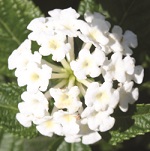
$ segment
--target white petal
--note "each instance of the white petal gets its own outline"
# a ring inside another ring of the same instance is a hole
[[[16,119],[25,127],[29,127],[33,124],[32,123],[31,117],[25,116],[24,114],[18,113],[16,115]]]
[[[125,38],[123,39],[124,41],[129,47],[136,48],[138,44],[137,40],[137,36],[131,31],[127,30],[127,32],[126,30],[123,37]]]
[[[96,142],[100,140],[101,138],[100,134],[97,132],[92,132],[94,133],[90,133],[82,137],[82,143],[87,145],[96,143]]]
[[[134,81],[138,84],[142,83],[144,75],[144,68],[143,70],[142,66],[138,65],[140,66],[135,66],[134,77]]]

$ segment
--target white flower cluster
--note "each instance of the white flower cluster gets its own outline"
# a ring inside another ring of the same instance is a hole
[[[86,13],[84,17],[85,21],[79,19],[79,14],[72,8],[62,10],[58,9],[49,12],[50,17],[46,17],[37,18],[31,21],[27,28],[32,31],[28,36],[28,37],[17,49],[13,51],[8,60],[9,69],[16,69],[15,72],[19,86],[27,86],[27,90],[21,95],[23,102],[18,104],[19,112],[16,116],[17,120],[25,127],[30,127],[32,123],[36,125],[36,129],[42,134],[50,137],[56,134],[60,136],[64,136],[65,140],[70,143],[82,141],[83,144],[93,144],[101,139],[100,133],[110,130],[114,126],[115,120],[112,114],[117,106],[125,113],[128,109],[128,104],[133,104],[138,98],[138,88],[133,88],[134,82],[138,84],[142,82],[144,72],[142,66],[135,66],[135,60],[132,56],[132,50],[130,49],[137,47],[137,36],[132,32],[127,30],[124,34],[120,26],[110,27],[110,23],[106,21],[104,16],[98,13]],[[35,50],[32,48],[34,44],[36,45]]]

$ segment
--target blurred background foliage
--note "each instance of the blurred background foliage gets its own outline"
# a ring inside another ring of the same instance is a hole
[[[43,15],[48,16],[47,12],[52,9],[59,8],[63,9],[65,8],[72,7],[78,11],[82,16],[85,11],[96,11],[100,12],[105,15],[107,19],[111,22],[112,26],[115,25],[120,25],[124,30],[130,30],[137,34],[138,38],[139,45],[134,51],[134,56],[136,60],[136,64],[142,64],[144,68],[145,72],[144,80],[142,85],[138,86],[140,90],[140,96],[137,104],[145,104],[150,102],[149,97],[150,99],[150,37],[150,0],[96,0],[36,0],[32,0],[37,7],[37,10],[31,7],[29,12],[21,12],[25,17],[25,21],[17,16],[13,16],[10,18],[10,13],[8,19],[6,13],[6,20],[11,19],[14,23],[18,24],[17,20],[23,20],[19,23],[22,28],[16,28],[16,33],[22,33],[25,35],[20,37],[20,40],[23,41],[28,33],[23,33],[24,27],[25,29],[27,24],[32,18]],[[28,139],[20,138],[11,134],[4,132],[0,130],[0,151],[56,151],[52,149],[54,148],[58,151],[72,151],[71,148],[78,151],[134,151],[132,150],[141,151],[150,151],[150,133],[146,133],[145,135],[136,137],[114,146],[109,144],[103,140],[98,143],[91,145],[91,149],[87,146],[80,144],[75,144],[72,146],[64,142],[61,145],[57,145],[62,142],[63,138],[51,138],[40,136],[32,139]],[[6,56],[5,58],[0,60],[0,82],[10,82],[15,80],[10,72],[6,73]],[[0,49],[0,58],[3,58],[4,55],[8,56],[8,53],[2,53],[2,51],[8,51],[10,55],[10,50],[5,49],[5,45],[3,48],[4,50]],[[18,43],[16,39],[16,45],[9,43],[12,50],[16,48],[19,42]],[[5,37],[7,38],[6,32],[2,35],[3,39],[2,40],[0,34],[0,43],[2,43]],[[8,5],[8,14],[11,6]],[[38,11],[38,7],[42,11],[40,12]],[[19,11],[19,8],[16,8],[16,11]],[[26,1],[22,0],[22,4]],[[2,8],[0,8],[0,12],[2,12]],[[31,0],[27,1],[31,3]],[[30,15],[32,17],[26,17]],[[10,0],[5,0],[8,2]],[[26,6],[30,6],[30,4]],[[6,39],[9,41],[10,39]],[[3,74],[5,70],[5,74]]]

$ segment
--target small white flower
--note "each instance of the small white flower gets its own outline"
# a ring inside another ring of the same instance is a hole
[[[121,28],[122,27],[116,26],[115,25],[112,29],[112,33],[109,34],[110,38],[114,40],[114,43],[110,45],[110,48],[115,52],[121,52],[126,55],[132,55],[133,52],[132,52],[131,48],[136,48],[138,44],[137,40],[137,36],[131,31],[127,30],[128,31],[125,31],[124,35],[122,34],[123,32]]]
[[[59,122],[62,126],[62,131],[63,135],[67,136],[68,135],[75,135],[79,132],[80,128],[79,130],[79,125],[77,123],[77,114],[71,114],[65,111],[61,110],[58,111],[53,114],[53,116],[56,121],[60,121]]]
[[[132,75],[134,73],[135,67],[135,59],[131,57],[128,55],[123,59],[124,62],[125,70],[128,75]]]
[[[78,96],[80,92],[78,87],[76,86],[73,87],[69,89],[57,89],[51,88],[50,90],[50,94],[54,99],[55,100],[54,105],[59,109],[66,109],[70,112],[68,113],[75,113],[82,105],[82,103],[80,101]]]
[[[81,33],[83,34],[79,34],[79,38],[86,43],[91,43],[96,47],[101,48],[101,44],[102,46],[105,45],[109,42],[109,38],[108,40],[107,36],[105,36],[103,32],[100,31],[98,27],[94,26],[96,27],[91,27],[87,25],[83,25],[85,26],[81,29]]]
[[[23,86],[27,85],[27,90],[29,91],[36,92],[39,88],[39,90],[44,91],[46,90],[49,83],[49,79],[51,78],[51,74],[52,70],[49,66],[45,65],[45,64],[41,66],[41,68],[35,63],[31,63],[33,64],[28,64],[28,69],[27,67],[26,71],[19,75],[18,80],[18,84],[19,86]]]
[[[100,139],[101,141],[101,137],[99,133],[97,132],[91,132],[87,134],[82,136],[82,143],[86,145],[94,144],[95,143],[99,141]]]
[[[131,79],[133,77],[132,74],[134,73],[135,67],[135,62],[134,58],[133,58],[128,55],[124,58],[123,57],[122,53],[118,52],[112,55],[110,60],[107,60],[105,61],[103,66],[102,67],[102,73],[105,80],[105,81],[109,80],[107,81],[117,80],[117,81],[122,83],[126,81],[129,77],[130,75]]]
[[[138,44],[137,40],[137,36],[131,31],[127,30],[127,32],[126,30],[123,36],[123,41],[122,42],[125,52],[125,54],[127,54],[131,55],[132,53],[131,47],[132,48],[136,48]]]
[[[143,80],[144,74],[144,70],[142,66],[138,65],[139,66],[135,66],[133,75],[133,79],[137,84],[141,84]]]
[[[26,70],[28,66],[28,64],[32,63],[36,63],[40,64],[41,63],[41,59],[42,57],[38,52],[34,52],[34,54],[28,53],[29,52],[25,52],[21,54],[16,62],[17,62],[17,66],[18,65],[15,72],[15,76],[17,77],[21,76],[19,75],[21,74],[26,71]]]
[[[62,34],[67,35],[70,37],[76,37],[78,34],[79,24],[82,24],[79,22],[83,22],[77,18],[80,16],[75,10],[71,8],[68,8],[63,10],[58,9],[52,10],[54,11],[49,11],[48,13],[52,18],[54,21],[55,26],[55,30],[58,34],[58,32]]]
[[[71,65],[71,69],[73,70],[76,77],[81,80],[87,78],[87,75],[90,75],[92,77],[96,77],[100,75],[101,71],[100,67],[98,66],[102,65],[105,59],[105,55],[104,54],[101,50],[97,49],[91,54],[89,50],[87,49],[82,49],[79,53],[78,59],[75,61],[73,61],[69,64]]]
[[[115,119],[109,115],[113,113],[113,109],[111,108],[106,109],[108,110],[102,111],[97,111],[99,112],[95,111],[96,110],[92,107],[88,107],[86,108],[85,108],[81,115],[81,116],[83,119],[84,124],[88,124],[89,128],[94,131],[99,131],[103,132],[107,131],[112,128],[115,122]]]
[[[27,27],[27,29],[31,30],[32,31],[28,36],[29,39],[35,41],[39,44],[41,44],[42,41],[47,39],[46,38],[45,36],[50,35],[54,35],[53,27],[53,23],[51,19],[42,17],[38,18],[33,19]]]
[[[89,128],[87,124],[80,124],[80,128],[79,135],[83,136],[82,137],[82,143],[86,145],[93,144],[100,140],[101,140],[101,136],[98,132],[94,131],[93,131],[90,129]]]
[[[96,111],[100,111],[100,110],[102,111],[107,110],[108,107],[115,108],[119,100],[119,92],[117,90],[113,90],[112,85],[112,83],[110,82],[104,82],[101,86],[98,82],[94,82],[90,84],[86,92],[85,97],[85,104],[89,107],[94,106],[94,107]]]
[[[64,10],[60,9],[55,9],[51,11],[48,12],[48,13],[52,18],[57,19],[76,19],[80,16],[75,10],[70,7],[71,8],[63,9]]]
[[[120,85],[119,89],[118,87],[120,93],[119,108],[124,112],[126,112],[128,109],[128,104],[132,104],[136,101],[137,101],[139,95],[138,90],[137,88],[132,89],[134,88],[132,88],[134,83],[132,82],[125,82],[124,84]]]
[[[39,121],[45,116],[49,114],[48,111],[48,102],[44,95],[39,91],[36,93],[35,94],[25,91],[26,92],[22,93],[21,98],[25,101],[20,103],[19,102],[18,106],[20,113],[18,113],[16,117],[17,117],[17,119],[20,123],[26,127],[27,127],[31,126],[31,122],[38,123],[38,121]]]
[[[133,80],[137,83],[140,84],[142,82],[144,74],[144,70],[143,70],[142,66],[135,66],[135,59],[131,57],[128,54],[124,59],[123,56],[120,52],[116,52],[118,53],[114,53],[111,57],[111,60],[105,60],[105,61],[102,67],[102,73],[105,80],[105,81],[109,80],[107,81],[117,80],[119,82],[124,83],[124,82]]]
[[[20,122],[19,123],[25,127],[30,127],[32,124],[33,116],[31,115],[26,115],[22,113],[17,113],[16,115],[16,119]]]
[[[94,14],[93,14],[89,12],[88,12],[84,14],[84,17],[87,23],[93,27],[94,26],[98,27],[98,29],[104,33],[107,33],[108,32],[110,27],[110,23],[107,21],[106,21],[104,16],[99,13],[94,12]]]
[[[109,38],[107,36],[108,30],[109,32],[110,25],[106,20],[105,22],[105,17],[98,13],[96,13],[92,14],[88,12],[89,13],[85,13],[84,17],[88,24],[83,24],[80,29],[82,34],[79,34],[79,38],[85,42],[92,43],[95,47],[99,47],[100,48],[105,45],[108,44],[109,40]]]
[[[36,126],[36,128],[42,135],[52,137],[54,132],[55,134],[59,135],[62,135],[62,128],[60,124],[56,121],[52,118],[54,117],[49,116],[45,116],[43,119],[43,121]]]
[[[58,62],[65,58],[65,55],[69,52],[70,48],[70,44],[69,43],[65,43],[66,37],[66,36],[58,34],[59,35],[48,36],[45,41],[45,38],[42,42],[41,46],[39,50],[40,54],[44,56],[48,56],[48,55],[52,54],[52,58],[53,60]]]
[[[11,55],[9,56],[8,61],[8,67],[10,70],[20,67],[20,68],[24,66],[25,63],[26,65],[26,59],[30,60],[26,57],[29,57],[30,59],[31,51],[31,41],[27,39],[17,48],[17,49],[13,51]],[[25,56],[25,58],[22,57]],[[21,60],[20,58],[21,56]]]
[[[78,134],[76,135],[68,135],[65,137],[65,141],[70,143],[79,142],[81,141],[81,137],[82,139],[82,143],[86,145],[94,144],[95,143],[101,139],[101,137],[99,133],[95,131],[90,130],[88,126],[89,125],[84,124],[80,124],[80,130]]]
[[[112,29],[112,33],[109,33],[109,37],[110,41],[109,45],[108,45],[113,52],[123,52],[123,47],[121,42],[120,42],[122,38],[122,32],[123,32],[121,27],[119,26],[114,26]]]

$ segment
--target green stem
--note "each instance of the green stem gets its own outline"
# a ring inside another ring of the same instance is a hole
[[[69,75],[68,74],[64,72],[65,73],[52,73],[51,78],[52,79],[57,79],[68,78]]]
[[[63,79],[65,80],[63,80],[54,86],[53,88],[61,88],[66,85],[67,81],[68,80]]]
[[[73,87],[75,82],[75,77],[74,76],[70,76],[69,80],[68,87],[69,88]]]
[[[45,64],[52,68],[53,72],[63,72],[65,70],[63,68],[48,62],[47,61],[42,59],[42,64]]]
[[[90,49],[92,45],[92,43],[83,43],[82,48],[82,49],[86,49],[90,50]]]
[[[82,95],[84,96],[86,92],[84,87],[83,87],[81,83],[77,83],[77,85],[79,88]]]
[[[75,59],[74,52],[74,41],[73,37],[68,37],[68,42],[69,42],[71,46],[71,50],[69,52],[69,56],[68,54],[67,60],[70,62]]]
[[[44,94],[48,101],[51,97],[49,90],[46,92],[44,93],[46,94]]]
[[[68,62],[64,59],[61,61],[62,66],[66,69],[70,69],[70,66]]]
[[[78,82],[79,82],[86,86],[87,88],[89,86],[91,82],[86,79],[87,80],[78,80]]]

